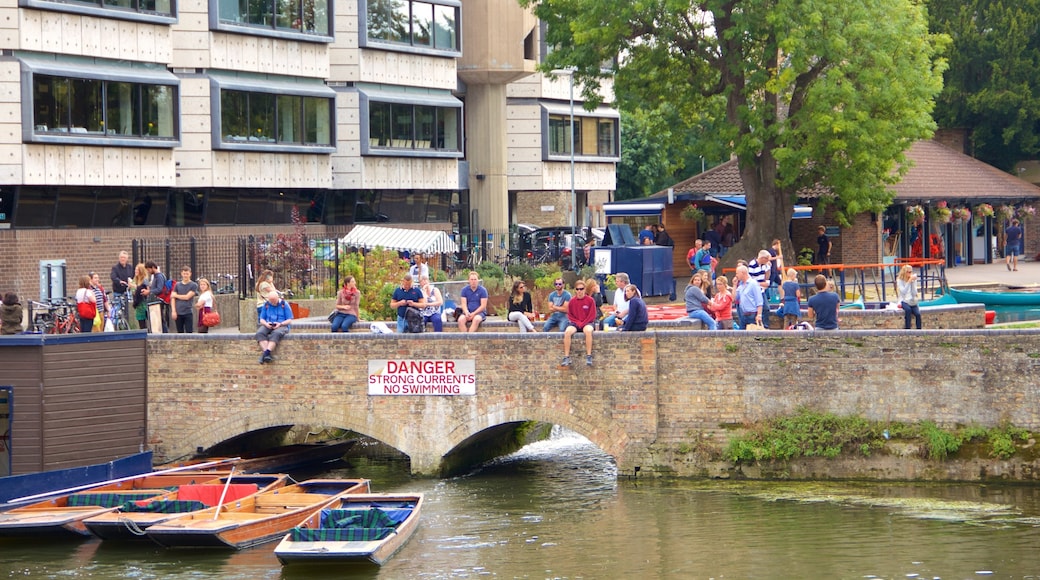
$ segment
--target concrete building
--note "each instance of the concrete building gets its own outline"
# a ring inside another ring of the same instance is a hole
[[[0,288],[33,298],[40,292],[41,261],[63,264],[70,280],[89,270],[105,271],[131,242],[286,232],[295,207],[312,236],[340,236],[357,223],[383,223],[413,228],[502,232],[519,221],[547,225],[571,223],[571,195],[577,200],[577,224],[599,225],[604,219],[585,210],[610,199],[621,139],[618,115],[609,105],[586,112],[567,74],[550,80],[534,71],[545,50],[540,23],[513,0],[302,0],[100,0],[74,3],[55,0],[0,0],[0,229]],[[575,154],[570,151],[570,109],[574,102]]]

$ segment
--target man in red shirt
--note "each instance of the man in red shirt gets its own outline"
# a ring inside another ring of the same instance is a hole
[[[596,316],[596,304],[594,299],[586,294],[584,281],[579,279],[575,285],[575,295],[568,304],[567,313],[568,323],[564,335],[564,355],[561,365],[567,367],[571,365],[570,349],[572,336],[579,331],[583,332],[585,337],[586,357],[586,364],[592,367],[592,342]]]

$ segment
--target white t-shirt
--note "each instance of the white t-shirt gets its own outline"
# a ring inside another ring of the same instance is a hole
[[[212,309],[214,297],[213,297],[212,291],[208,290],[199,295],[196,304],[201,308],[208,308]]]
[[[421,268],[419,264],[413,264],[410,269],[410,274],[412,278],[415,285],[418,285],[421,276],[429,277],[429,266],[425,263],[421,263]]]
[[[622,312],[627,312],[629,305],[629,301],[625,297],[625,293],[623,288],[617,288],[615,291],[613,303],[615,307],[615,314],[619,314]]]

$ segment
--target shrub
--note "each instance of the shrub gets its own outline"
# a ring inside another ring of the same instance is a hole
[[[506,276],[501,266],[493,262],[486,261],[479,264],[476,270],[480,276],[480,280],[485,280],[494,279],[501,280]]]

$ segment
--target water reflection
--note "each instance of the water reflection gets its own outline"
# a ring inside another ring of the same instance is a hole
[[[372,478],[375,490],[426,492],[427,500],[420,528],[400,553],[383,567],[281,567],[272,554],[273,544],[239,552],[216,550],[167,550],[146,544],[102,546],[96,541],[60,544],[0,542],[0,577],[141,578],[359,578],[516,578],[1033,578],[1040,573],[1037,521],[1040,510],[1040,489],[1034,486],[696,481],[655,481],[619,479],[612,461],[584,439],[567,433],[451,480],[412,480],[400,462],[361,460],[323,475]]]

